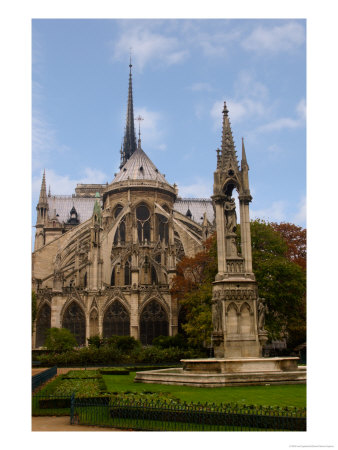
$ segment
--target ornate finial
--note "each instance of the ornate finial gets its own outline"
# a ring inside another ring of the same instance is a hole
[[[132,47],[130,47],[130,65],[129,63],[130,70],[131,72],[132,65],[131,61],[131,57]]]
[[[227,108],[226,102],[224,100],[224,106],[223,111],[222,111],[224,115],[228,116],[228,112],[229,112]]]
[[[51,186],[49,185],[48,197],[51,197]]]

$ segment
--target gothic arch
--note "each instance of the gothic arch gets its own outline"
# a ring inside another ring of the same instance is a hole
[[[143,345],[151,345],[154,338],[161,335],[168,336],[169,334],[169,315],[166,306],[161,302],[157,299],[152,298],[148,301],[144,305],[140,314],[140,340]]]
[[[112,296],[107,299],[102,310],[102,314],[104,317],[104,315],[113,303],[116,301],[120,302],[122,305],[127,311],[130,316],[131,311],[128,302],[124,299],[126,298],[116,294]]]
[[[226,326],[227,334],[237,334],[238,332],[238,309],[235,303],[231,302],[228,306],[227,310],[226,319]]]
[[[126,335],[130,335],[130,314],[129,312],[120,299],[114,299],[105,309],[103,316],[103,325],[102,323],[103,335],[105,337],[109,337],[114,335],[118,335],[122,336]]]
[[[74,294],[70,294],[70,295],[67,300],[62,307],[60,314],[61,321],[62,319],[65,313],[65,312],[68,308],[73,302],[77,303],[79,307],[80,307],[84,314],[85,316],[86,314],[84,303],[81,297],[77,291],[76,293],[76,297]]]
[[[252,318],[251,309],[248,303],[244,302],[241,307],[240,312],[241,312],[240,317],[240,333],[243,334],[249,334],[251,333],[252,325]]]
[[[231,196],[234,189],[236,189],[239,194],[240,190],[240,184],[237,179],[231,178],[227,178],[223,185],[222,190],[225,194]]]
[[[81,305],[76,300],[72,300],[64,310],[62,317],[62,328],[68,328],[75,337],[79,346],[82,346],[86,344],[86,319],[85,312]]]
[[[36,326],[36,347],[40,347],[44,346],[47,330],[51,328],[51,308],[48,302],[44,301],[40,306],[37,313]]]
[[[99,334],[99,316],[98,309],[95,307],[93,307],[90,312],[89,318],[90,332],[90,336],[95,336]]]

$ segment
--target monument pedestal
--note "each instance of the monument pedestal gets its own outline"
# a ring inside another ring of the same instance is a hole
[[[183,368],[165,369],[141,372],[137,372],[134,382],[162,384],[183,385],[203,387],[241,386],[256,385],[279,384],[305,384],[306,380],[306,367],[298,368],[297,364],[299,357],[278,357],[276,358],[235,358],[219,359],[215,358],[188,360],[180,360],[183,364]]]

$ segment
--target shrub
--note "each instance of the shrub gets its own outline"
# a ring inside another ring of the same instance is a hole
[[[90,348],[99,348],[104,344],[104,340],[98,335],[94,335],[96,336],[92,336],[89,338],[87,338],[88,344]]]
[[[114,335],[108,338],[105,338],[105,346],[110,347],[115,347],[119,349],[124,352],[130,352],[141,347],[141,345],[139,341],[135,340],[135,338],[130,336],[120,336]]]
[[[70,350],[77,346],[77,342],[74,336],[68,329],[62,328],[51,328],[47,331],[47,335],[46,339],[45,344],[48,350],[59,351],[61,352],[66,350]]]
[[[154,339],[152,343],[152,345],[157,346],[155,347],[166,348],[175,347],[187,349],[187,341],[183,335],[182,334],[178,334],[174,336],[159,336]]]

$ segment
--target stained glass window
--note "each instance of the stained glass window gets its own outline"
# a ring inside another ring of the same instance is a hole
[[[151,345],[154,338],[161,335],[168,336],[169,324],[167,315],[163,307],[155,300],[151,300],[148,304],[144,309],[141,315],[140,322],[140,339],[143,345]]]
[[[126,335],[130,335],[130,320],[128,312],[122,304],[116,299],[108,308],[104,316],[103,323],[103,337],[109,337],[115,335],[123,336]]]

